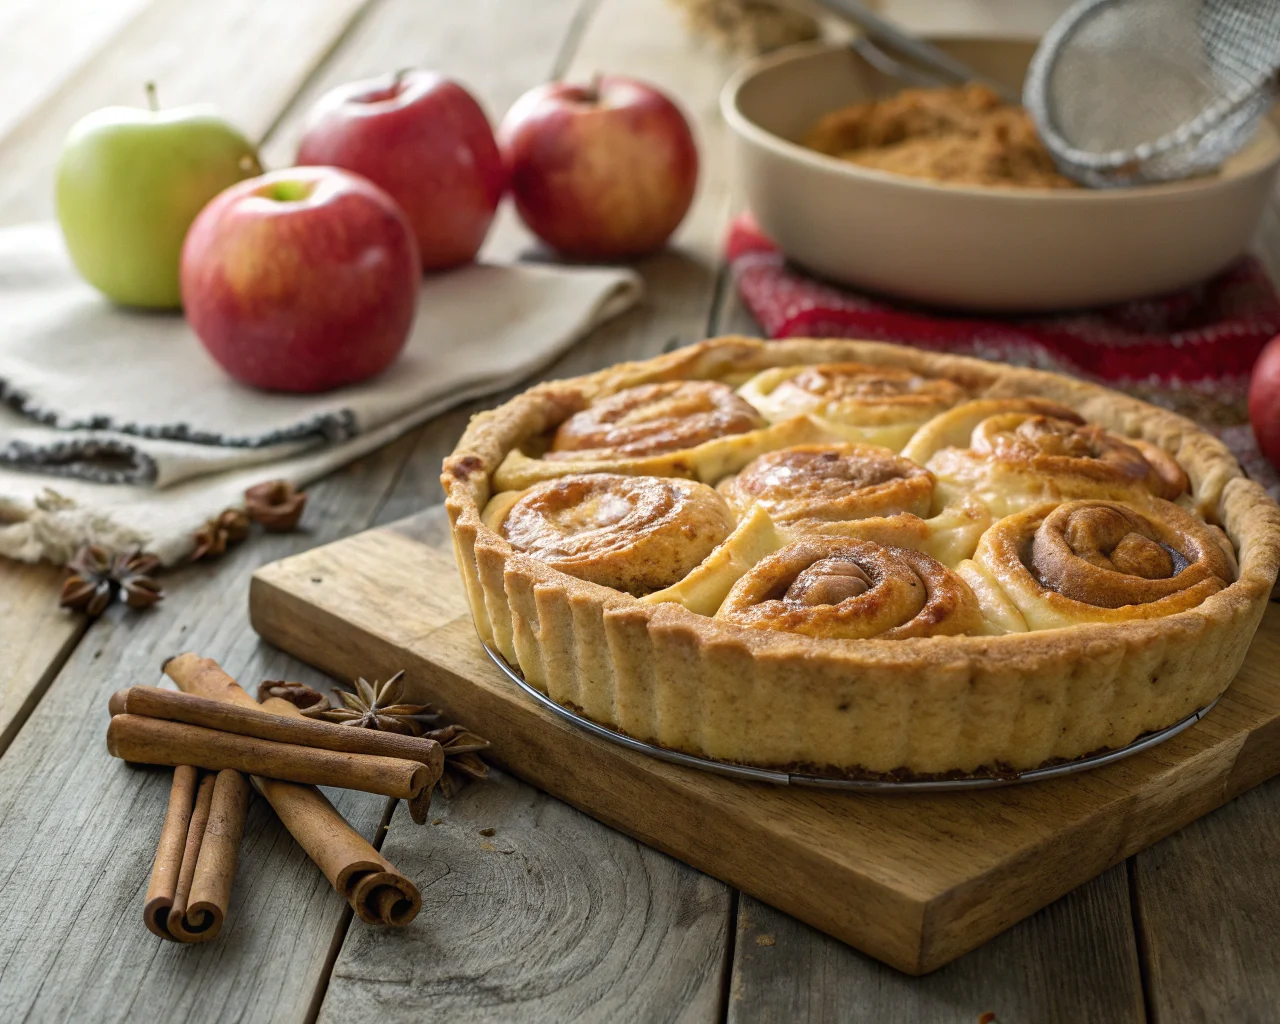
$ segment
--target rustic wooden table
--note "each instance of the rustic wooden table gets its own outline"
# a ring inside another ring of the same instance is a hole
[[[256,540],[214,566],[199,565],[167,576],[168,599],[147,615],[114,608],[93,624],[56,609],[57,569],[0,564],[0,1020],[385,1020],[976,1021],[989,1010],[1002,1022],[1278,1021],[1280,1010],[1280,779],[1264,785],[1112,870],[950,966],[920,980],[906,977],[506,776],[471,788],[446,806],[403,867],[422,886],[424,910],[411,928],[391,934],[360,925],[260,801],[252,807],[227,927],[218,941],[194,948],[165,944],[142,929],[141,904],[169,786],[166,774],[115,763],[103,747],[107,695],[123,685],[158,682],[161,659],[187,648],[215,657],[242,681],[287,677],[322,684],[313,671],[259,642],[246,623],[246,583],[258,564],[418,511],[439,500],[437,469],[474,406],[448,414],[313,487],[303,533]],[[497,115],[523,90],[554,75],[586,76],[599,69],[638,74],[672,89],[699,123],[705,166],[700,198],[674,249],[639,264],[649,289],[645,305],[596,333],[551,368],[552,376],[581,372],[728,330],[752,330],[721,273],[716,246],[732,207],[715,96],[732,62],[690,39],[662,0],[222,0],[4,0],[0,23],[0,225],[49,216],[52,166],[65,130],[80,114],[109,103],[140,103],[142,80],[157,79],[166,105],[213,100],[262,144],[270,166],[289,163],[301,112],[330,85],[413,63],[461,77]],[[1063,0],[895,0],[892,12],[917,26],[1039,30]],[[392,812],[384,798],[341,792],[336,804],[367,836],[378,839]],[[512,258],[530,243],[509,214],[494,233],[489,253]]]

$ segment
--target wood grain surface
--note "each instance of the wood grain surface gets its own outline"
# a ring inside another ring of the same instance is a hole
[[[1145,1024],[1137,951],[1128,921],[1128,894],[1124,866],[1116,866],[964,957],[924,978],[909,978],[745,894],[740,897],[728,1015],[729,1024],[786,1024],[791,1021],[864,1022],[879,1024],[973,1024],[983,1012],[995,1013],[997,1022],[1035,1022],[1041,1024]]]
[[[1245,794],[1227,806],[1190,825],[1133,859],[1131,872],[1140,934],[1149,971],[1152,1019],[1156,1022],[1221,1021],[1262,1024],[1280,1019],[1280,874],[1276,869],[1280,856],[1280,783],[1280,778]]]
[[[430,825],[419,830],[398,807],[382,852],[417,881],[423,896],[422,926],[395,932],[355,928],[339,955],[320,1014],[320,1021],[448,1019],[459,1024],[498,1020],[506,1022],[577,1021],[713,1022],[719,1020],[731,893],[720,883],[584,817],[566,805],[506,775],[497,772],[489,783],[470,786],[454,799],[440,802]]]
[[[57,599],[65,572],[51,565],[28,565],[0,561],[0,667],[0,748],[1,756],[51,682],[58,669],[83,635],[87,624],[83,616],[59,609]]]

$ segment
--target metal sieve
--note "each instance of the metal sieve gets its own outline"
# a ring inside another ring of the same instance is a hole
[[[1063,173],[1085,184],[1102,187],[1174,180],[1210,171],[1247,144],[1278,95],[1277,74],[1280,70],[1280,0],[1078,0],[1045,35],[1034,57],[1024,85],[1023,102]]]

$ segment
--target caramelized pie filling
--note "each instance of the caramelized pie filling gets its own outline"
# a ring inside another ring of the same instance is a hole
[[[1167,500],[1185,493],[1188,478],[1173,458],[1151,444],[1114,435],[1065,406],[1041,399],[969,399],[960,385],[893,367],[832,363],[765,369],[736,392],[719,381],[673,381],[635,386],[600,399],[559,424],[547,460],[588,455],[602,465],[655,453],[682,452],[710,440],[750,433],[785,413],[878,422],[924,416],[900,455],[882,445],[850,442],[795,444],[759,455],[709,485],[675,477],[573,472],[508,494],[499,530],[514,547],[579,578],[639,596],[655,594],[738,624],[836,639],[891,638],[1045,628],[1112,615],[1146,617],[1187,608],[1234,580],[1233,560],[1210,526]],[[948,533],[960,519],[971,526],[967,545]],[[724,543],[745,522],[757,523],[749,538]]]
[[[782,400],[832,402],[859,404],[880,408],[886,405],[932,409],[947,408],[964,399],[967,394],[956,383],[945,379],[924,377],[905,370],[854,363],[809,366],[779,384],[773,393]]]
[[[857,597],[869,591],[873,585],[871,577],[851,557],[835,556],[821,559],[800,572],[787,588],[781,600],[789,607],[811,607],[823,605],[837,605],[847,599]]]
[[[794,416],[812,415],[853,440],[866,441],[899,450],[918,426],[969,397],[964,388],[950,380],[926,377],[901,368],[848,362],[804,366],[778,367],[760,372],[740,388],[738,393],[774,424]]]
[[[737,474],[719,483],[718,488],[738,514],[744,514],[754,504],[760,504],[777,522],[786,523],[804,520],[839,521],[909,512],[926,516],[932,499],[933,479],[928,471],[882,447],[848,444],[797,446],[761,455]]]
[[[899,639],[980,631],[983,625],[977,601],[967,584],[957,574],[923,552],[874,543],[814,537],[797,540],[760,561],[734,585],[716,617],[747,626],[798,633],[828,639]]]
[[[660,454],[693,447],[715,438],[748,432],[767,425],[758,412],[725,384],[709,381],[682,381],[648,384],[629,388],[603,399],[570,417],[556,430],[547,459],[583,458],[584,453],[604,452],[615,457],[633,457]]]
[[[1132,443],[1077,418],[1007,413],[986,418],[972,432],[970,451],[1007,463],[1024,465],[1032,470],[1049,474],[1074,474],[1103,481],[1142,484],[1154,495],[1172,500],[1187,488],[1186,476],[1173,460],[1160,450],[1149,447],[1145,452]]]
[[[576,577],[637,595],[667,587],[683,578],[732,532],[735,520],[721,497],[710,487],[693,481],[651,477],[632,477],[609,474],[571,475],[539,484],[525,491],[506,512],[497,529],[515,547]]]
[[[1033,534],[1028,568],[1044,586],[1075,601],[1110,608],[1154,602],[1207,580],[1228,585],[1233,577],[1231,567],[1208,527],[1176,506],[1169,505],[1160,521],[1117,503],[1077,502],[1051,511]]]

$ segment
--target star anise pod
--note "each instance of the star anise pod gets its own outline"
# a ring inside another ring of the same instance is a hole
[[[243,509],[227,509],[218,516],[210,520],[194,534],[195,546],[190,556],[191,561],[223,556],[229,546],[242,541],[248,534],[250,526],[249,517]]]
[[[445,756],[444,771],[438,785],[441,793],[447,798],[451,798],[471,779],[483,780],[488,777],[487,764],[479,757],[477,752],[490,746],[488,741],[458,725],[449,725],[442,728],[425,732],[424,736],[441,742]]]
[[[356,679],[355,692],[340,690],[333,691],[343,703],[344,707],[315,707],[304,709],[305,715],[341,724],[416,736],[423,735],[429,723],[435,722],[439,716],[432,712],[429,705],[402,703],[405,674],[401,671],[382,683],[370,683],[363,678]]]
[[[317,690],[305,684],[281,680],[267,680],[259,684],[257,698],[260,703],[274,697],[286,700],[303,710],[323,705],[322,710],[330,708],[328,699]]]
[[[293,484],[284,480],[272,480],[245,490],[245,510],[250,519],[261,524],[269,532],[290,532],[296,528],[303,512],[307,498],[305,493],[297,491]]]
[[[477,753],[491,745],[488,741],[460,725],[450,724],[432,729],[425,727],[440,717],[430,706],[400,703],[403,693],[403,670],[381,684],[368,682],[362,678],[355,681],[356,692],[333,690],[345,706],[333,709],[326,699],[302,710],[305,716],[338,723],[424,737],[440,742],[445,756],[444,771],[438,785],[441,793],[447,798],[453,796],[471,779],[488,778],[488,767]],[[419,803],[411,802],[410,808],[415,820],[421,822],[430,799],[430,792],[424,794]],[[264,699],[260,687],[259,700]]]
[[[163,598],[163,591],[153,577],[159,568],[159,559],[154,556],[136,552],[132,554],[117,555],[113,561],[112,572],[119,585],[119,598],[132,608],[141,608],[150,607]]]
[[[159,561],[153,556],[137,552],[112,555],[98,545],[86,545],[80,549],[68,564],[68,575],[64,581],[59,602],[64,607],[82,611],[94,618],[102,614],[114,598],[134,608],[146,608],[163,598],[163,591],[152,577],[159,567]]]

